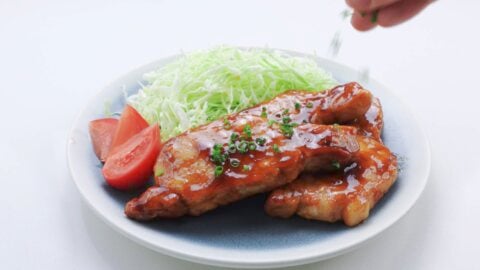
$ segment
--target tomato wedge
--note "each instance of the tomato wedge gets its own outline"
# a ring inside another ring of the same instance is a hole
[[[93,146],[95,154],[99,159],[100,161],[105,162],[107,158],[113,139],[115,133],[118,125],[118,119],[112,118],[103,118],[105,119],[100,119],[89,122],[89,131]]]
[[[119,120],[117,129],[113,138],[110,149],[109,156],[115,153],[117,147],[121,145],[135,135],[149,126],[145,119],[132,107],[130,105],[126,105],[125,109],[123,111]]]
[[[117,189],[123,190],[127,190],[139,187],[145,184],[153,172],[153,168],[161,147],[160,138],[160,129],[158,125],[154,124],[143,130],[118,147],[113,154],[109,156],[102,170],[103,175],[109,185]]]

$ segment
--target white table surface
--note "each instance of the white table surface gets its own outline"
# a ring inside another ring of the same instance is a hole
[[[160,255],[131,241],[109,228],[84,204],[71,179],[66,164],[66,137],[75,117],[93,95],[111,80],[135,67],[175,53],[222,44],[246,46],[267,46],[325,55],[334,32],[341,27],[340,13],[345,6],[342,0],[276,1],[166,1],[156,0],[134,1],[97,0],[79,1],[28,1],[0,0],[0,177],[2,186],[0,200],[0,269],[207,269],[211,268]],[[432,171],[426,190],[417,203],[405,217],[378,237],[359,249],[345,255],[298,269],[479,269],[480,239],[480,159],[478,153],[480,149],[480,87],[480,45],[479,18],[480,2],[475,0],[444,1],[436,3],[414,20],[395,28],[360,34],[346,25],[343,34],[343,45],[336,60],[359,69],[368,68],[371,76],[383,82],[405,99],[417,114],[429,137],[432,149]]]

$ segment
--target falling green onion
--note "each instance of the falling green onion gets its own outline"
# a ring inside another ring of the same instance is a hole
[[[373,12],[372,13],[370,19],[371,23],[374,24],[377,22],[378,18],[378,10],[377,10]]]

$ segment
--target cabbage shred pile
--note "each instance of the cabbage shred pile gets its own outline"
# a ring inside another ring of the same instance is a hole
[[[128,98],[128,103],[138,110],[149,123],[158,123],[161,127],[162,140],[166,140],[188,129],[213,121],[227,114],[237,112],[272,98],[288,89],[299,89],[315,91],[320,91],[333,87],[335,83],[334,79],[317,65],[312,59],[296,57],[292,57],[284,53],[268,49],[253,49],[247,50],[225,46],[207,50],[199,51],[183,55],[176,60],[159,69],[144,75],[146,83],[138,93]]]

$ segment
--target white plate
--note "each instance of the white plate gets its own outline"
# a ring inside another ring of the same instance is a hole
[[[123,212],[124,203],[137,194],[127,194],[113,190],[106,185],[101,175],[99,163],[93,152],[88,132],[88,121],[102,117],[105,102],[111,102],[116,110],[120,111],[124,105],[123,90],[130,94],[138,91],[143,74],[174,60],[178,56],[174,56],[143,66],[121,77],[102,90],[87,106],[80,114],[73,126],[68,142],[68,157],[71,174],[81,194],[94,211],[113,228],[131,239],[147,247],[178,258],[205,264],[233,267],[255,268],[282,267],[309,263],[339,255],[353,249],[382,232],[403,216],[413,205],[420,195],[426,185],[430,166],[430,154],[427,139],[415,118],[407,107],[390,91],[383,85],[372,79],[362,84],[380,98],[383,105],[385,115],[384,142],[404,161],[397,182],[375,208],[368,219],[358,227],[348,228],[340,223],[332,224],[305,220],[296,217],[288,220],[276,219],[266,216],[263,211],[264,196],[259,196],[215,210],[200,217],[187,217],[177,220],[163,220],[151,223],[139,223],[126,218]],[[311,57],[341,83],[358,80],[358,73],[353,69],[325,59],[297,53],[287,52],[292,55]]]

